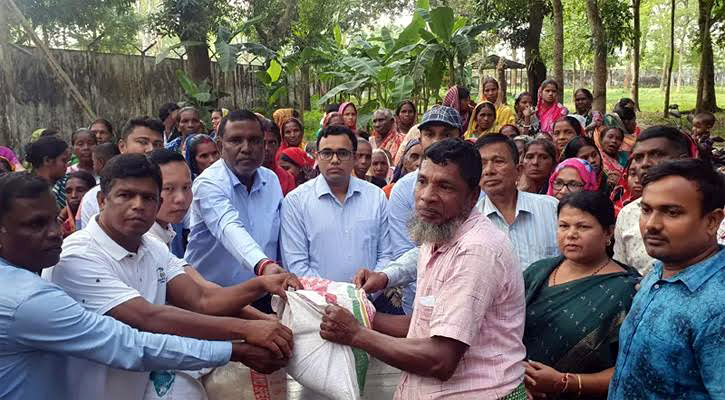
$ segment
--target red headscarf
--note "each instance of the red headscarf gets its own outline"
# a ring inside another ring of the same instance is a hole
[[[300,168],[313,168],[314,166],[315,160],[310,157],[305,151],[299,148],[295,147],[290,147],[282,151],[282,155],[284,155],[287,157]]]

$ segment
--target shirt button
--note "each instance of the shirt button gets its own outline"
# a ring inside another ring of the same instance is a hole
[[[654,287],[654,289],[659,289],[660,287],[660,285],[659,284],[655,284]]]

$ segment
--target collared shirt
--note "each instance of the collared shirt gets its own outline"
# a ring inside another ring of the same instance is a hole
[[[404,372],[394,398],[399,400],[448,399],[496,399],[506,396],[521,384],[524,372],[523,363],[525,349],[522,342],[525,314],[524,284],[521,269],[506,236],[487,219],[474,209],[450,243],[435,248],[430,243],[421,246],[418,268],[418,289],[407,338],[428,338],[436,336],[450,338],[463,343],[468,347],[451,378],[444,382],[432,377],[424,377]]]
[[[94,217],[86,228],[71,235],[64,240],[60,261],[54,268],[52,280],[89,311],[103,315],[119,305],[137,297],[142,297],[150,303],[162,305],[166,303],[167,282],[184,273],[186,262],[173,256],[166,245],[149,234],[145,234],[136,253],[129,252],[109,237]],[[79,398],[117,399],[138,398],[143,395],[148,378],[148,374],[112,369],[83,360],[74,360],[69,369],[70,387],[77,392]]]
[[[222,286],[231,286],[245,281],[254,277],[254,268],[259,261],[265,258],[278,260],[278,244],[280,229],[280,210],[283,197],[278,179],[274,172],[260,166],[256,171],[250,192],[221,158],[205,170],[195,180],[192,187],[193,195],[191,214],[191,226],[185,258],[206,279]]]
[[[557,210],[558,200],[554,197],[518,191],[514,221],[511,225],[508,224],[502,214],[494,204],[489,197],[485,197],[478,202],[477,207],[481,213],[490,219],[498,229],[507,234],[518,257],[521,267],[525,269],[535,262],[545,258],[553,257],[559,254],[556,235],[558,223]]]
[[[417,182],[418,170],[405,174],[394,186],[390,196],[388,208],[388,216],[390,235],[392,259],[397,259],[408,251],[415,248],[416,246],[411,239],[408,231],[407,224],[415,209],[415,187]],[[407,268],[410,272],[406,274],[408,276],[413,275],[412,284],[407,285],[403,291],[402,306],[407,316],[411,314],[413,307],[413,303],[415,296],[415,272],[418,264],[414,262],[408,262],[407,264],[391,266],[391,268],[398,267]],[[415,259],[417,262],[417,254]]]
[[[232,347],[229,342],[212,342],[174,336],[140,332],[112,318],[87,311],[57,286],[42,279],[35,274],[0,259],[0,398],[11,400],[57,399],[62,400],[71,399],[72,382],[66,380],[67,364],[71,356],[93,361],[96,368],[112,367],[138,371],[156,369],[195,369],[222,365],[229,361]],[[104,397],[84,397],[88,399]]]
[[[148,232],[149,235],[157,239],[162,242],[169,247],[176,236],[176,232],[171,224],[168,224],[166,228],[162,227],[158,222],[155,222]]]
[[[351,176],[343,204],[338,200],[332,192],[324,176],[321,175],[294,190],[284,199],[282,209],[281,248],[284,265],[290,272],[303,277],[313,276],[341,282],[350,282],[359,268],[370,268],[376,270],[390,261],[390,245],[387,215],[387,199],[381,189],[370,183]]]
[[[725,359],[725,305],[722,299],[725,292],[725,247],[720,246],[719,251],[707,259],[686,268],[670,278],[662,279],[663,262],[656,262],[651,272],[642,281],[629,313],[621,327],[619,335],[620,344],[615,371],[609,387],[609,399],[685,399],[690,400],[725,399],[725,369],[722,364]]]
[[[80,230],[87,226],[92,217],[99,213],[100,208],[98,203],[97,196],[100,191],[100,185],[96,185],[87,192],[83,197],[76,216],[76,230]]]
[[[634,267],[643,276],[647,275],[656,259],[649,256],[646,250],[640,230],[640,224],[639,226],[641,211],[640,207],[641,197],[622,208],[617,218],[615,229],[614,259],[626,265]]]

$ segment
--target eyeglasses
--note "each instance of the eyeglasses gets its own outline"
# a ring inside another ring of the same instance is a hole
[[[347,161],[352,160],[354,154],[352,151],[343,149],[335,151],[327,150],[322,150],[318,152],[319,159],[326,161],[330,161],[336,155],[339,161]]]
[[[565,187],[571,192],[579,191],[584,187],[584,183],[580,182],[573,181],[567,182],[556,180],[552,185],[553,189],[559,191],[563,189]]]

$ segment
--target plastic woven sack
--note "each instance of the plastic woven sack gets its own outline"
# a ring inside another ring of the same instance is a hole
[[[224,366],[216,368],[208,375],[204,377],[203,382],[208,400],[287,400],[287,378],[284,368],[269,375],[259,373],[238,362],[230,362]]]
[[[334,282],[317,278],[300,278],[305,290],[287,292],[287,302],[276,296],[272,299],[273,309],[280,318],[281,322],[292,330],[294,335],[294,347],[292,357],[287,367],[287,373],[303,386],[332,400],[343,400],[360,399],[364,387],[368,364],[368,355],[364,351],[324,340],[320,335],[320,326],[324,309],[332,302],[351,311],[358,321],[365,327],[370,327],[375,311],[371,302],[366,299],[365,292],[349,283]]]

